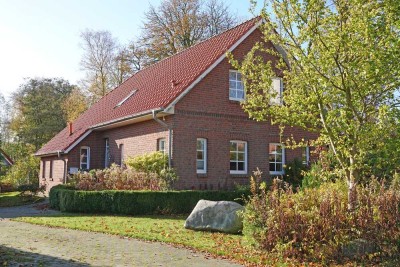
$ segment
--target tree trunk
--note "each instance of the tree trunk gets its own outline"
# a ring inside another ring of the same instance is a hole
[[[357,199],[356,180],[354,176],[354,171],[350,171],[347,173],[348,193],[348,209],[349,211],[353,211],[356,208],[357,204]]]

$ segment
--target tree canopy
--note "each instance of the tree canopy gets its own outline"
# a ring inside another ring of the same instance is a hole
[[[371,156],[384,147],[392,138],[399,138],[397,108],[399,104],[400,72],[400,2],[392,0],[385,1],[373,0],[319,0],[313,1],[291,0],[269,1],[267,8],[273,11],[271,15],[264,10],[261,15],[265,20],[262,30],[265,41],[274,43],[275,47],[269,48],[261,43],[257,44],[242,63],[232,60],[244,75],[247,98],[243,106],[252,118],[258,120],[270,120],[275,124],[287,126],[298,126],[307,130],[319,132],[319,137],[315,145],[329,145],[329,149],[333,152],[338,163],[336,169],[339,176],[346,177],[350,188],[365,177],[367,170],[371,174],[375,173],[367,164]],[[281,75],[284,82],[283,105],[270,105],[271,98],[276,97],[271,89],[272,78]],[[261,53],[276,55],[281,59],[278,64],[263,61]],[[387,159],[374,158],[379,162]]]
[[[66,118],[62,108],[62,104],[72,91],[74,87],[69,82],[62,79],[54,78],[32,78],[26,80],[12,96],[14,112],[10,127],[13,131],[18,141],[28,144],[32,144],[36,150],[48,141],[66,126]]]

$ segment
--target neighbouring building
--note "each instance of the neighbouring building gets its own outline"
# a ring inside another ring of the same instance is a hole
[[[213,190],[232,187],[236,184],[248,184],[248,178],[257,167],[262,171],[265,179],[275,175],[283,174],[285,163],[298,157],[307,163],[309,156],[308,148],[291,150],[285,149],[281,143],[278,127],[251,120],[241,107],[240,103],[245,97],[241,74],[232,67],[226,56],[227,51],[232,52],[235,58],[241,58],[263,37],[258,27],[263,21],[259,18],[255,18],[178,53],[138,72],[101,99],[75,121],[55,136],[35,154],[41,158],[40,173],[40,181],[50,186],[66,182],[68,174],[81,170],[104,168],[114,162],[120,164],[128,157],[160,150],[170,155],[172,165],[181,179],[174,185],[178,189],[206,189]],[[311,139],[315,135],[292,127],[287,132],[297,138]],[[281,94],[283,89],[282,80],[277,77],[273,83],[273,89]],[[265,60],[278,60],[272,56],[265,56]],[[279,51],[271,42],[268,46]],[[277,98],[275,102],[279,104],[281,99]]]

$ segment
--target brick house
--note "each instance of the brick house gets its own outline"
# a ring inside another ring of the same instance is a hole
[[[279,129],[275,126],[250,120],[239,104],[245,96],[240,74],[232,68],[226,56],[227,51],[231,51],[236,58],[242,58],[262,36],[258,28],[262,21],[258,18],[254,18],[140,71],[102,98],[76,120],[53,138],[35,154],[41,158],[40,173],[40,181],[47,184],[49,188],[56,184],[66,182],[68,174],[81,170],[104,168],[114,162],[120,165],[126,157],[162,150],[170,156],[171,165],[175,168],[180,179],[174,186],[178,189],[206,189],[213,190],[232,187],[236,184],[248,183],[248,178],[257,167],[262,171],[265,178],[283,173],[283,165],[295,158],[303,158],[306,162],[309,157],[309,149],[285,150],[280,142]],[[296,138],[310,138],[314,135],[292,127],[289,133]],[[282,92],[282,81],[278,78],[273,81],[273,89]],[[266,56],[265,60],[277,60],[271,56]],[[278,49],[273,43],[269,46]]]

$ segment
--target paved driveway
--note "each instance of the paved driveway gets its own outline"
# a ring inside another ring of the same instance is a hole
[[[223,266],[241,266],[225,260],[211,258],[206,254],[193,251],[188,249],[178,248],[165,244],[154,242],[148,242],[104,234],[67,229],[51,228],[19,222],[14,222],[7,219],[19,216],[28,216],[52,213],[57,213],[57,211],[43,211],[37,210],[30,206],[14,208],[0,208],[0,265],[11,266]]]

